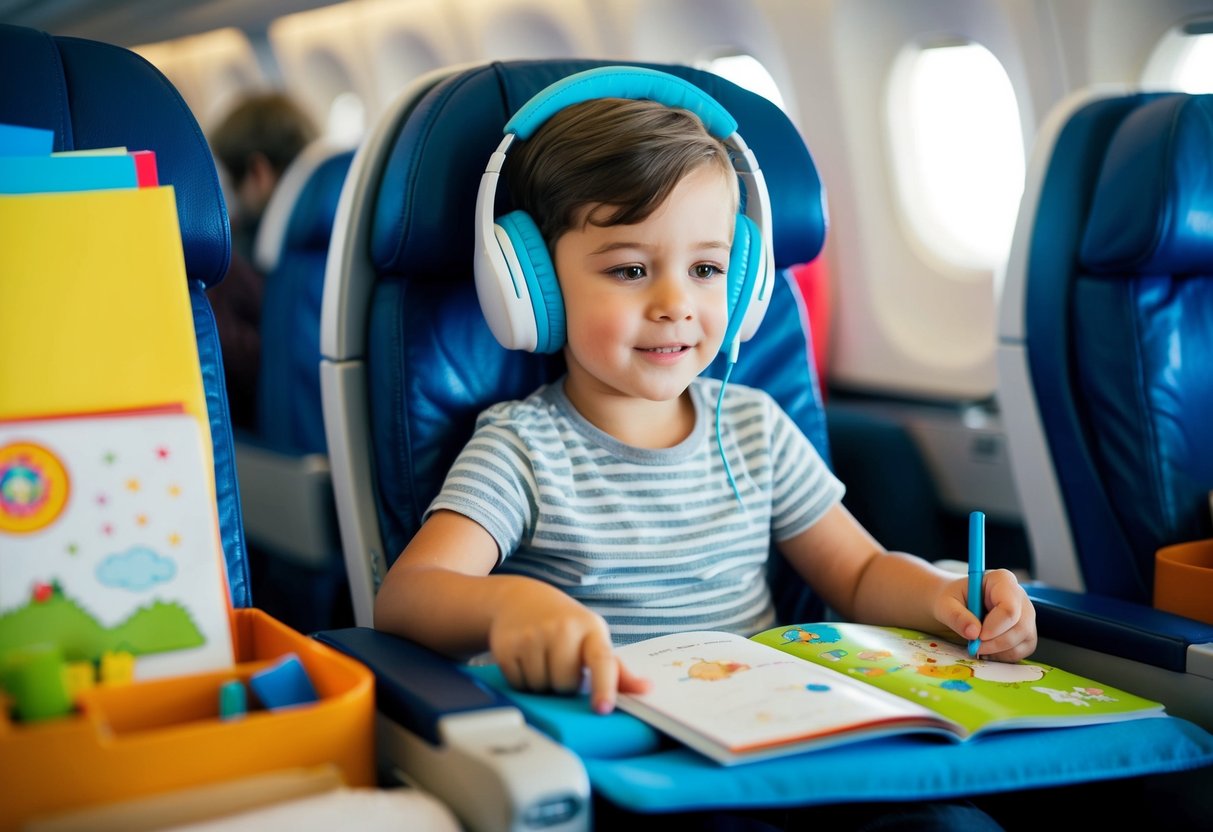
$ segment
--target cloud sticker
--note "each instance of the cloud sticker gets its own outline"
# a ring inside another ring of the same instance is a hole
[[[127,589],[133,591],[142,591],[172,579],[176,572],[176,564],[171,560],[160,556],[150,548],[137,546],[122,553],[110,555],[97,566],[97,577],[102,584],[110,587]]]

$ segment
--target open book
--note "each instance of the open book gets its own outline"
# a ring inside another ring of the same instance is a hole
[[[692,632],[654,638],[616,649],[628,668],[653,682],[647,694],[619,695],[618,706],[720,763],[735,764],[881,736],[917,732],[962,742],[985,732],[1026,728],[1073,726],[1165,715],[1160,704],[1029,659],[1015,664],[969,658],[963,645],[912,630],[841,623],[823,623],[774,628],[749,638],[722,632]]]

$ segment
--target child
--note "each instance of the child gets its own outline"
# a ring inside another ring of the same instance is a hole
[[[690,629],[725,629],[747,634],[776,625],[765,575],[770,540],[828,604],[847,619],[980,638],[983,657],[1009,661],[1025,658],[1037,644],[1032,604],[1009,571],[993,569],[984,580],[985,621],[978,621],[966,608],[966,581],[907,554],[886,552],[840,504],[843,487],[787,416],[765,393],[733,384],[726,389],[717,433],[714,410],[721,383],[699,375],[720,351],[728,321],[726,278],[740,190],[726,149],[691,112],[644,100],[602,98],[557,111],[528,141],[516,143],[505,163],[514,202],[535,220],[554,262],[567,320],[566,376],[521,400],[486,409],[420,528],[386,576],[375,600],[375,625],[451,655],[467,656],[488,650],[512,686],[531,690],[576,691],[587,672],[593,709],[609,713],[617,692],[640,692],[647,685],[614,658],[611,643]],[[726,448],[737,497],[719,453]]]

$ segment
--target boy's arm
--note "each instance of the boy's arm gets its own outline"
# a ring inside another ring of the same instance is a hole
[[[847,619],[865,623],[906,627],[932,632],[953,631],[966,639],[981,638],[981,657],[1015,662],[1031,654],[1036,646],[1035,610],[1012,573],[1005,570],[989,570],[983,582],[985,617],[980,623],[966,607],[967,579],[941,570],[919,557],[885,550],[841,504],[837,504],[810,528],[777,546],[797,571],[829,605]]]
[[[583,668],[589,672],[591,701],[597,712],[612,710],[616,690],[631,692],[643,689],[643,683],[620,666],[613,653],[609,632],[603,619],[555,587],[523,576],[489,575],[499,556],[496,542],[481,525],[455,512],[437,511],[426,522],[387,573],[374,602],[375,628],[402,635],[447,655],[465,657],[490,649],[506,680],[519,689],[570,691],[579,689]]]

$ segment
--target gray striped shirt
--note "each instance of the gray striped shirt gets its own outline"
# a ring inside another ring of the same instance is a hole
[[[841,499],[843,488],[799,429],[765,392],[735,384],[727,387],[721,418],[722,441],[745,508],[738,504],[725,474],[713,427],[720,381],[698,377],[690,387],[697,420],[692,433],[678,445],[664,449],[642,449],[623,444],[589,423],[571,406],[560,381],[540,388],[525,400],[500,403],[481,413],[473,436],[456,461],[429,512],[444,508],[465,515],[485,528],[498,544],[501,560],[496,572],[534,577],[562,589],[607,619],[616,644],[661,634],[694,629],[724,629],[748,635],[775,625],[766,571],[771,539],[784,540],[804,531]]]

